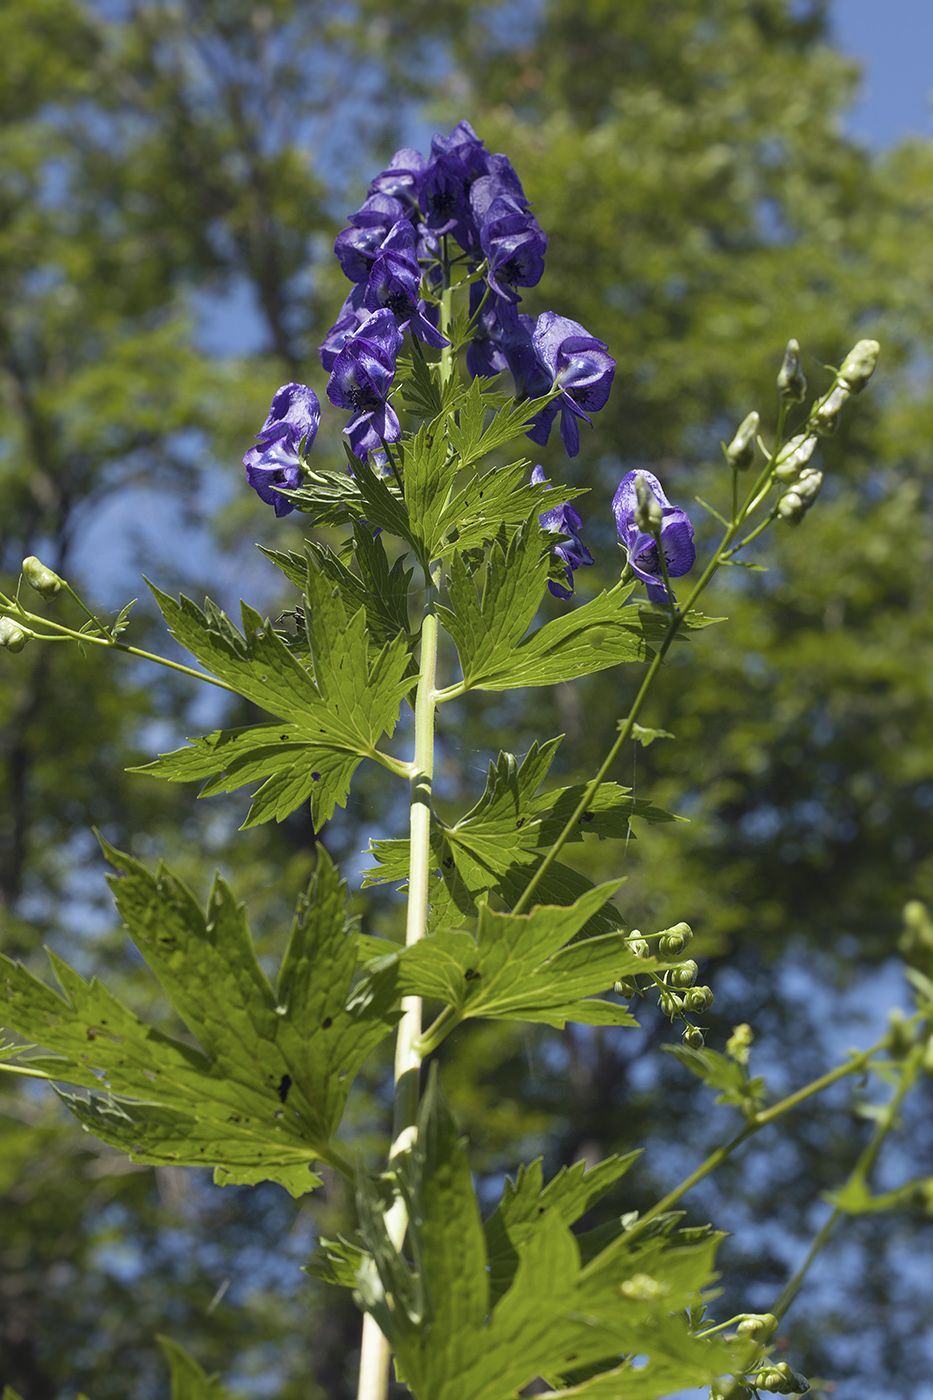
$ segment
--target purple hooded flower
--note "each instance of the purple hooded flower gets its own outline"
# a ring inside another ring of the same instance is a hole
[[[579,538],[583,523],[579,514],[570,504],[566,503],[539,515],[539,522],[543,530],[570,537],[567,541],[555,545],[552,550],[567,566],[565,572],[566,586],[549,579],[548,587],[553,596],[566,600],[573,595],[573,574],[578,567],[592,565],[594,561],[589,551]],[[531,474],[531,484],[542,484],[546,480],[543,467],[537,464]]]
[[[400,435],[399,419],[387,399],[395,373],[396,360],[403,338],[391,310],[386,308],[371,313],[355,333],[348,336],[343,348],[336,357],[327,387],[328,398],[335,406],[352,409],[353,415],[344,430],[356,456],[363,457],[369,451],[377,449],[385,442],[396,442]]]
[[[368,190],[370,196],[378,194],[389,196],[412,208],[417,204],[420,186],[426,166],[425,158],[419,151],[409,148],[403,148],[394,154],[387,168],[378,175],[371,183]]]
[[[613,499],[612,509],[633,573],[647,585],[648,598],[651,602],[665,604],[669,601],[663,581],[657,543],[651,535],[641,531],[634,520],[638,504],[636,478],[640,475],[662,508],[660,538],[669,577],[680,577],[689,572],[695,562],[696,552],[693,541],[694,529],[686,513],[672,506],[656,477],[651,472],[632,470],[622,479]]]
[[[320,423],[320,406],[316,395],[309,387],[295,382],[280,387],[275,393],[269,413],[257,437],[257,445],[247,451],[243,458],[248,481],[265,503],[274,505],[276,515],[280,517],[289,513],[295,508],[276,488],[296,489],[301,483],[299,448],[304,438],[306,451],[312,444]]]
[[[432,138],[431,155],[421,181],[419,200],[427,228],[437,235],[452,233],[465,251],[472,252],[478,247],[478,226],[471,209],[469,197],[472,184],[489,171],[489,157],[484,144],[466,121],[462,121],[446,138],[436,135]]]
[[[469,309],[471,320],[475,319],[472,337],[467,350],[466,364],[470,377],[494,377],[509,367],[504,345],[519,332],[518,314],[511,302],[503,300],[482,283],[474,282],[470,287]]]
[[[395,224],[381,246],[373,263],[364,297],[364,306],[371,311],[387,308],[395,315],[401,331],[408,328],[418,339],[435,348],[446,346],[449,342],[426,318],[422,311],[419,296],[421,276],[415,252],[416,236],[414,227],[405,219]]]
[[[384,194],[378,193],[367,197],[360,209],[349,218],[350,227],[338,234],[333,248],[344,273],[352,282],[366,282],[376,255],[389,230],[400,220],[410,217],[411,210],[399,200]]]
[[[539,282],[544,270],[544,255],[548,241],[533,215],[525,209],[510,195],[497,195],[488,206],[480,231],[480,246],[488,262],[487,280],[494,291],[506,300],[514,303],[520,300],[513,286],[534,286]]]
[[[569,456],[576,456],[579,450],[578,417],[590,422],[587,410],[591,412],[601,409],[607,401],[615,369],[615,362],[609,354],[605,343],[589,335],[580,324],[551,312],[544,312],[537,320],[532,340],[537,359],[548,373],[553,387],[563,390],[553,407],[554,412],[559,405],[561,412],[561,437]],[[543,437],[529,433],[533,440],[543,445],[547,440],[553,416],[546,423],[542,422]]]
[[[329,373],[333,368],[337,356],[344,347],[347,337],[355,332],[370,313],[364,306],[365,285],[361,283],[355,283],[339,312],[336,321],[327,334],[319,349],[319,357],[323,368]]]
[[[475,180],[470,189],[470,201],[471,209],[477,224],[481,226],[492,203],[498,196],[507,196],[513,199],[523,211],[528,212],[529,207],[526,195],[516,172],[506,156],[497,153],[488,157],[487,163],[488,173]]]

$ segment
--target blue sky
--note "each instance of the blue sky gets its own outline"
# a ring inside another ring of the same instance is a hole
[[[849,115],[848,128],[852,136],[879,150],[911,135],[933,137],[933,0],[833,0],[832,13],[835,42],[842,51],[864,64],[862,97]]]

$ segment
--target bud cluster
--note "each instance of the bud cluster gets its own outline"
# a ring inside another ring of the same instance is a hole
[[[774,1393],[789,1394],[803,1394],[810,1390],[808,1379],[796,1372],[786,1363],[780,1362],[765,1367],[753,1378],[756,1389]]]
[[[693,959],[685,959],[660,976],[652,972],[615,981],[614,988],[616,994],[628,998],[646,993],[652,985],[657,989],[659,1010],[672,1021],[679,1020],[685,1023],[684,1042],[689,1048],[700,1049],[705,1043],[703,1032],[688,1021],[688,1016],[708,1010],[713,1001],[713,992],[709,986],[697,986],[698,966]],[[657,939],[657,956],[664,960],[678,959],[694,936],[692,930],[686,922],[680,922],[651,936],[651,940]],[[638,929],[633,929],[626,941],[630,950],[640,957],[648,958],[651,952],[650,943]]]

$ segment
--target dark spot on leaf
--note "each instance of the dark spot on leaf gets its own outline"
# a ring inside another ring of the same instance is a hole
[[[478,969],[467,969],[464,975],[466,980],[470,981],[479,978],[481,974]]]
[[[594,813],[588,811],[581,816],[581,821],[589,822],[594,820]]]
[[[521,816],[518,820],[516,824],[516,829],[520,829],[525,823],[525,818]]]
[[[446,857],[442,863],[445,869],[451,869],[454,864],[453,857]]]
[[[281,734],[280,737],[280,741],[285,741],[289,738],[289,734]]]
[[[97,1030],[93,1028],[89,1027],[86,1032],[86,1038],[91,1041],[95,1040],[98,1034]]]
[[[280,1109],[273,1112],[273,1119],[282,1119],[284,1116],[284,1110]]]
[[[277,1089],[277,1093],[281,1103],[285,1103],[292,1081],[290,1076],[287,1073],[282,1075]]]
[[[332,1023],[332,1017],[326,1017],[321,1024],[321,1028],[326,1030],[331,1027]]]

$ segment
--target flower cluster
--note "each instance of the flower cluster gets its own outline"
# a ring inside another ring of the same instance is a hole
[[[534,287],[542,277],[548,239],[536,220],[515,170],[505,155],[491,154],[467,121],[461,121],[448,136],[434,135],[427,158],[415,150],[401,149],[370,185],[365,199],[335,240],[335,254],[352,287],[319,350],[330,402],[351,414],[343,431],[354,456],[384,463],[387,447],[401,437],[400,422],[390,401],[405,333],[432,349],[447,347],[446,327],[439,325],[439,293],[455,284],[470,284],[467,368],[472,377],[512,373],[517,401],[550,397],[550,403],[531,420],[528,435],[537,445],[545,445],[558,418],[562,442],[571,457],[579,452],[579,424],[606,404],[616,366],[605,345],[578,323],[548,310],[536,319],[519,312],[519,288]],[[255,447],[243,457],[249,483],[282,516],[294,508],[281,493],[301,484],[300,449],[312,441],[321,417],[317,398],[307,386],[292,384],[279,389]],[[559,545],[568,566],[568,582],[583,557]],[[575,538],[571,514],[553,527]]]
[[[542,277],[547,238],[534,217],[518,176],[505,155],[489,153],[468,122],[461,121],[448,136],[434,136],[429,157],[403,148],[371,183],[365,200],[335,241],[335,254],[353,286],[320,349],[321,364],[331,373],[327,395],[336,406],[354,408],[354,417],[345,430],[356,455],[395,440],[399,431],[386,401],[394,373],[394,358],[375,386],[361,360],[372,337],[372,317],[390,311],[398,329],[437,349],[447,343],[437,324],[437,305],[431,295],[454,275],[461,281],[475,275],[470,291],[471,338],[466,363],[472,376],[512,371],[518,400],[559,392],[559,397],[535,418],[529,437],[544,446],[559,412],[561,437],[570,456],[579,450],[579,420],[606,404],[615,365],[604,344],[575,322],[548,312],[536,319],[518,313],[519,287],[535,287]],[[356,404],[362,383],[368,408]]]

